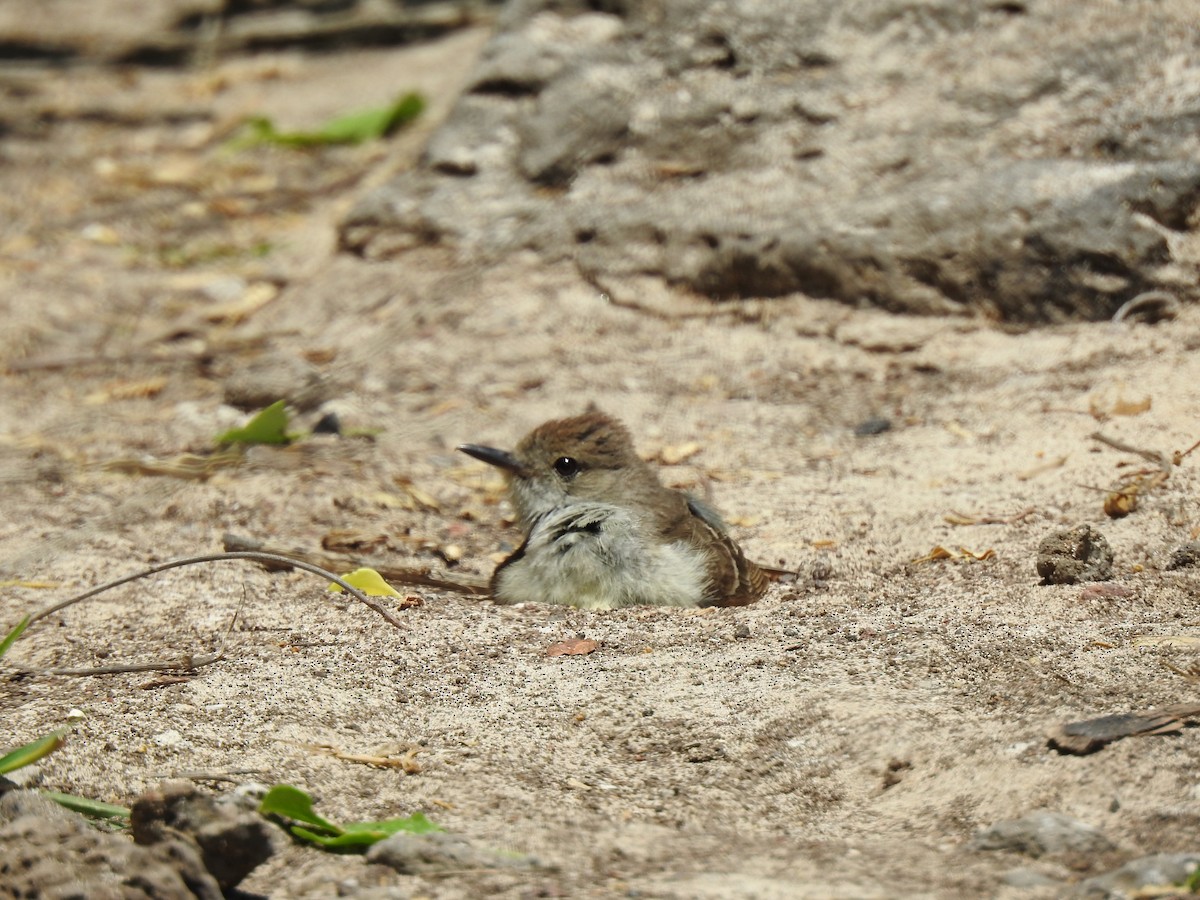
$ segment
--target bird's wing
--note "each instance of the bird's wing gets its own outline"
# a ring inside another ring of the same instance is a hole
[[[728,535],[724,523],[712,508],[686,495],[679,495],[686,503],[688,514],[677,517],[681,530],[687,532],[678,536],[704,550],[708,558],[709,592],[701,606],[738,606],[753,603],[766,592],[769,582],[767,574],[745,556],[739,545]]]

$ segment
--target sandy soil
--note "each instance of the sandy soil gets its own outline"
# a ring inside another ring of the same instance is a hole
[[[288,846],[243,886],[271,897],[386,896],[892,897],[1059,896],[1062,887],[1017,891],[1000,878],[1023,866],[1069,883],[1146,852],[1195,849],[1200,743],[1196,733],[1124,740],[1086,758],[1048,750],[1045,729],[1063,721],[1196,699],[1197,570],[1165,571],[1170,551],[1200,532],[1195,453],[1121,521],[1104,517],[1102,490],[1146,461],[1092,441],[1094,431],[1167,454],[1199,440],[1200,311],[1155,326],[1095,324],[1022,332],[974,321],[912,320],[802,298],[725,304],[705,315],[667,316],[614,306],[565,268],[519,257],[487,272],[433,249],[375,265],[334,254],[334,224],[356,197],[413,160],[485,36],[471,31],[413,51],[228,63],[213,71],[4,75],[10,129],[0,170],[0,271],[5,321],[0,457],[6,512],[0,527],[0,577],[54,584],[0,591],[0,622],[159,560],[217,550],[226,531],[316,550],[329,533],[350,529],[389,559],[483,576],[518,539],[492,472],[452,451],[462,441],[511,445],[531,426],[595,403],[626,420],[645,455],[667,460],[665,480],[712,497],[752,556],[799,571],[752,608],[706,611],[516,609],[423,589],[398,630],[309,575],[268,573],[241,562],[175,570],[70,609],[37,625],[10,655],[21,666],[78,666],[154,660],[226,646],[226,658],[175,684],[147,675],[4,678],[0,694],[7,743],[32,739],[83,711],[69,743],[33,773],[42,786],[122,803],[166,777],[197,772],[304,786],[332,819],[389,817],[419,810],[477,845],[534,854],[542,868],[462,872],[428,880]],[[225,149],[223,142],[241,116],[264,109],[292,128],[388,98],[400,85],[427,91],[434,111],[417,129],[379,146],[306,152]],[[215,435],[246,415],[225,403],[265,381],[305,401],[298,429],[330,409],[370,436],[307,439],[285,449],[260,448],[204,479],[144,474],[149,464],[211,449]],[[1031,859],[969,847],[979,828],[1038,809],[1060,810],[1101,828],[1121,849],[1105,858]],[[1049,532],[1088,521],[1113,543],[1120,592],[1037,585],[1035,549]],[[337,760],[310,747],[416,756],[419,774]],[[581,635],[601,642],[590,656],[547,658],[551,643]],[[853,428],[874,415],[891,420],[890,432],[857,438]],[[936,546],[994,556],[921,562]]]

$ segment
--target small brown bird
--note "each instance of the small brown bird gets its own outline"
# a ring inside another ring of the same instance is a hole
[[[472,444],[461,445],[458,449],[505,472],[512,501],[526,536],[522,545],[497,567],[490,584],[493,597],[503,603],[538,602],[601,609],[638,605],[695,607],[744,605],[755,601],[767,590],[768,574],[744,556],[716,512],[684,493],[663,486],[653,468],[636,454],[630,434],[620,422],[596,410],[579,416],[546,422],[524,438],[513,452]]]

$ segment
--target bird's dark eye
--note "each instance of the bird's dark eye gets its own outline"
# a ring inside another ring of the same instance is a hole
[[[572,478],[579,473],[581,467],[577,460],[571,457],[564,456],[557,459],[553,464],[554,471],[562,478]]]

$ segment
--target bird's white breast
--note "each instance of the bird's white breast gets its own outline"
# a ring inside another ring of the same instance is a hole
[[[646,524],[626,508],[600,503],[577,503],[551,510],[534,522],[522,556],[500,569],[494,588],[497,599],[507,603],[532,602],[559,604],[594,609],[607,609],[633,605],[696,606],[702,601],[707,585],[706,561],[701,551],[681,541],[663,543],[648,531]]]

